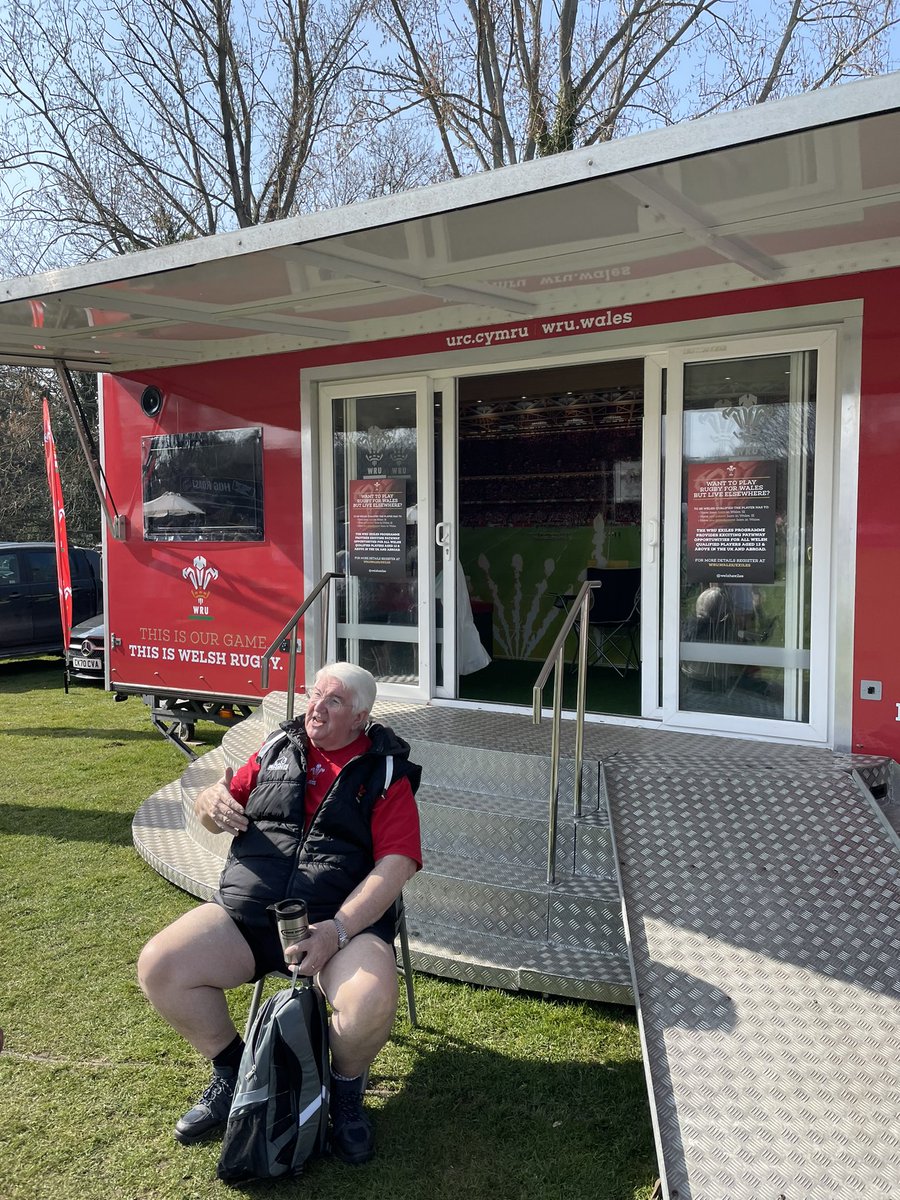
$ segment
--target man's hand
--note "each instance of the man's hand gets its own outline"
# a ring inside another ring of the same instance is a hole
[[[226,832],[236,835],[247,829],[249,822],[241,805],[232,797],[229,789],[233,774],[233,769],[228,767],[222,779],[202,790],[196,798],[194,806],[195,813],[205,828],[212,832]]]
[[[295,962],[299,964],[299,974],[306,976],[315,976],[338,951],[338,933],[333,921],[328,920],[309,926],[309,936],[285,949],[285,960],[289,966]]]

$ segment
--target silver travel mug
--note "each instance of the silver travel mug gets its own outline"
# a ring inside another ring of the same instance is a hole
[[[303,940],[309,936],[309,926],[306,902],[302,900],[285,900],[269,906],[269,910],[275,913],[281,944],[284,951],[289,947]]]

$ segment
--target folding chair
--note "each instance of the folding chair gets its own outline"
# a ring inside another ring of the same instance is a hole
[[[404,979],[410,1024],[413,1028],[417,1028],[417,1021],[411,961],[403,900],[402,895],[397,902],[396,930],[400,945],[401,967]],[[244,1034],[245,1041],[261,1004],[267,975],[256,981],[252,997]],[[291,977],[286,972],[278,972],[287,978]]]
[[[592,663],[608,666],[622,677],[628,669],[640,667],[640,654],[637,635],[640,625],[639,600],[641,573],[640,568],[588,568],[586,572],[588,582],[600,582],[602,586],[592,594],[592,602],[588,617],[588,634],[593,652]]]

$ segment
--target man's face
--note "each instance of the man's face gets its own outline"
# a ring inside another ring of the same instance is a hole
[[[355,712],[350,694],[338,679],[323,676],[318,678],[309,694],[309,699],[304,721],[305,728],[310,741],[319,749],[325,751],[340,749],[354,740],[364,727],[365,715]]]

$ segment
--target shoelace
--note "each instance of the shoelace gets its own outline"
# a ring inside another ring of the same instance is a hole
[[[334,1105],[337,1111],[334,1115],[345,1121],[358,1121],[363,1119],[362,1106],[362,1097],[356,1093],[340,1091],[333,1094]]]
[[[199,1099],[198,1104],[205,1104],[211,1108],[219,1098],[227,1096],[229,1100],[233,1094],[236,1080],[214,1073],[209,1083]]]

